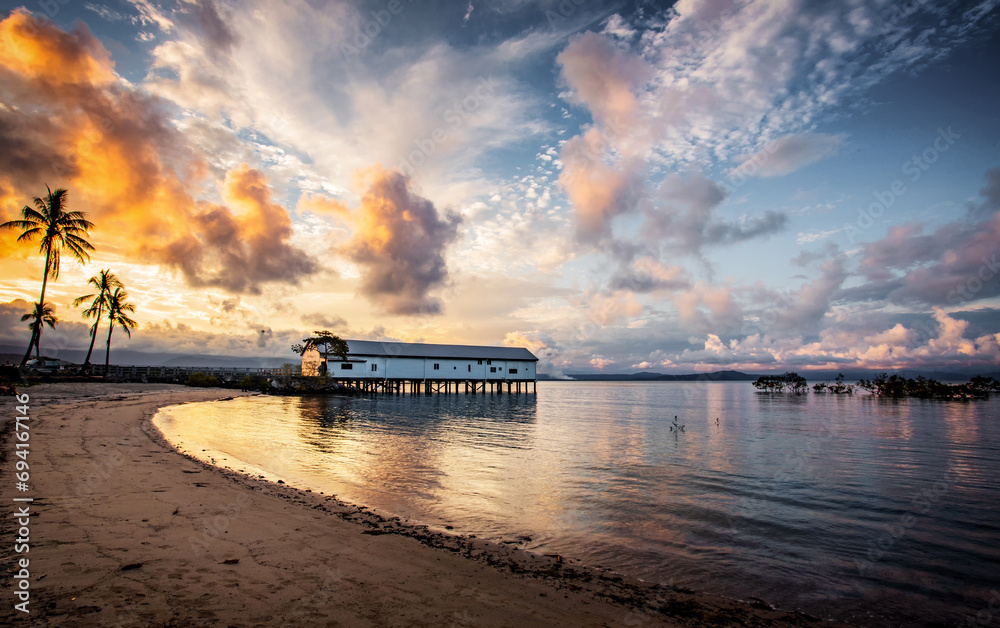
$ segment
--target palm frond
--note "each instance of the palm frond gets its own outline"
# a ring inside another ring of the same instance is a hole
[[[22,207],[22,217],[26,220],[38,223],[44,223],[46,220],[46,215],[31,207],[26,205],[27,206]]]
[[[72,303],[73,307],[77,307],[84,302],[89,299],[91,299],[97,295],[97,293],[90,294],[81,296],[74,299]],[[91,282],[92,280],[95,278],[91,278]]]
[[[31,228],[25,228],[28,229],[20,235],[17,240],[18,242],[29,241],[33,239],[37,234],[43,230],[39,227],[33,227]]]
[[[30,229],[39,227],[37,221],[25,220],[13,220],[0,224],[0,228],[11,229]]]

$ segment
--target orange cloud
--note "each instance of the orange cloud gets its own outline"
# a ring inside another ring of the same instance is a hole
[[[0,25],[0,48],[3,52],[3,66],[8,70],[55,87],[62,87],[75,84],[105,84],[116,80],[110,55],[81,23],[70,34],[63,31],[48,20],[37,18],[23,8],[17,8]]]
[[[343,250],[349,258],[363,267],[360,292],[391,314],[435,314],[441,311],[440,301],[429,294],[432,290],[445,284],[448,274],[443,252],[446,247],[457,238],[461,217],[453,213],[445,213],[442,217],[430,201],[410,191],[410,179],[397,171],[387,171],[380,164],[358,172],[359,187],[368,187],[362,198],[356,234]]]
[[[235,212],[225,206],[203,203],[188,218],[193,229],[155,251],[157,257],[168,264],[181,270],[188,284],[194,287],[218,287],[234,293],[260,293],[260,283],[280,281],[294,283],[301,277],[316,272],[318,265],[313,257],[289,244],[292,231],[290,218],[285,208],[271,201],[271,192],[265,176],[259,171],[244,164],[227,173],[223,186],[223,198],[235,208]]]
[[[347,215],[350,211],[348,207],[339,200],[318,194],[313,194],[305,193],[300,198],[295,209],[299,212],[309,212],[320,215]]]
[[[69,188],[71,209],[85,211],[96,226],[90,238],[97,247],[96,258],[111,250],[151,263],[162,263],[180,270],[191,286],[213,286],[234,292],[258,293],[262,282],[295,282],[319,268],[311,257],[290,245],[291,223],[286,209],[272,202],[264,175],[244,165],[227,174],[221,196],[236,209],[200,201],[207,169],[205,158],[194,150],[170,121],[163,101],[135,90],[115,76],[109,54],[82,25],[68,34],[50,22],[18,9],[0,23],[0,101],[17,107],[0,107],[0,144],[7,148],[0,156],[0,195],[20,200],[7,214],[43,191],[45,185]],[[7,247],[0,255],[14,255]]]

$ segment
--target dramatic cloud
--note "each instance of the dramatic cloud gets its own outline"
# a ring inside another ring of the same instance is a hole
[[[444,254],[446,246],[456,240],[461,217],[452,213],[439,214],[434,204],[410,191],[410,180],[397,171],[386,171],[379,165],[361,174],[361,178],[367,188],[362,197],[357,233],[343,249],[348,258],[364,267],[359,292],[392,314],[437,314],[441,312],[441,302],[429,292],[444,285],[448,275]]]
[[[259,293],[262,282],[294,282],[318,269],[309,255],[290,246],[291,226],[287,210],[272,202],[263,174],[244,165],[226,174],[222,197],[236,208],[195,200],[206,165],[167,118],[165,103],[138,92],[116,77],[109,55],[83,26],[67,34],[50,22],[17,10],[0,24],[0,39],[5,50],[15,51],[0,62],[0,97],[19,102],[19,108],[0,107],[0,141],[14,149],[0,156],[2,187],[25,199],[38,195],[46,183],[69,188],[72,208],[84,211],[97,226],[93,233],[98,259],[108,250],[124,252],[146,260],[179,268],[191,286],[216,286],[232,292]]]
[[[315,272],[319,267],[313,257],[287,243],[291,233],[291,223],[287,210],[271,201],[271,192],[262,173],[244,164],[227,174],[223,189],[223,197],[236,211],[220,205],[202,204],[191,217],[196,227],[190,235],[181,236],[157,252],[160,259],[182,271],[189,285],[196,287],[219,287],[234,293],[260,293],[260,283],[279,281],[294,283],[298,278]]]
[[[128,285],[142,325],[130,349],[288,356],[288,345],[325,326],[351,337],[522,345],[545,354],[541,368],[551,373],[634,368],[802,368],[836,365],[879,368],[988,365],[1000,330],[1000,169],[982,149],[982,138],[996,136],[995,119],[935,109],[943,75],[955,102],[984,111],[996,68],[984,60],[997,44],[997,0],[918,2],[901,8],[881,0],[823,3],[794,1],[680,0],[661,9],[647,3],[620,5],[620,13],[582,4],[566,20],[547,21],[538,6],[519,1],[499,11],[517,33],[496,26],[497,10],[463,4],[452,20],[398,18],[359,38],[372,21],[371,9],[350,1],[233,4],[209,0],[128,0],[113,7],[61,5],[59,24],[83,17],[69,32],[20,8],[0,14],[0,216],[5,221],[49,185],[70,189],[70,208],[87,212],[97,250],[92,265],[68,264],[46,293],[63,317],[83,321],[68,305],[92,274],[109,265]],[[10,231],[0,242],[0,274],[8,298],[30,302],[38,293],[42,261]],[[85,324],[67,322],[43,340],[54,348],[86,346]],[[15,308],[0,312],[0,334],[18,346],[27,340]],[[890,83],[908,98],[883,98]],[[886,210],[871,210],[873,193]],[[986,171],[985,185],[969,177]]]

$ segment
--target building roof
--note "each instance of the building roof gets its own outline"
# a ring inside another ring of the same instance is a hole
[[[411,343],[347,340],[350,357],[364,356],[429,358],[519,360],[538,361],[535,356],[525,348],[517,347],[502,347]]]

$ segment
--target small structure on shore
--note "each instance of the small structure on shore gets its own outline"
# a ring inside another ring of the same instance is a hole
[[[302,352],[301,371],[302,376],[316,376],[320,375],[320,366],[322,365],[323,359],[320,353],[315,346],[310,346]]]
[[[411,343],[347,340],[349,351],[346,361],[334,356],[327,360],[327,374],[332,379],[367,392],[461,392],[503,392],[524,392],[535,391],[538,358],[525,348]],[[306,356],[303,354],[303,373],[306,372]]]

